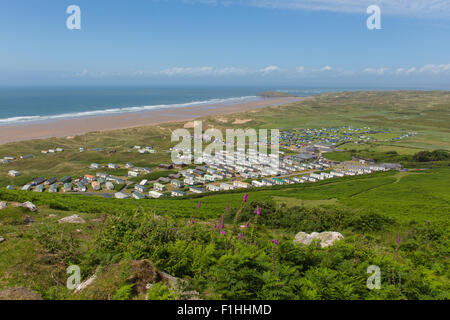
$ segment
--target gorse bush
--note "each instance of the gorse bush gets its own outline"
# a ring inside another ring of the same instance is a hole
[[[363,213],[355,210],[335,208],[330,209],[326,208],[319,208],[293,207],[279,206],[272,202],[252,202],[249,207],[246,207],[241,215],[240,223],[251,220],[254,215],[256,208],[260,208],[263,213],[259,218],[259,222],[267,227],[274,229],[284,229],[293,232],[307,232],[340,231],[348,229],[355,231],[376,231],[381,230],[387,226],[395,224],[395,219],[386,217],[380,214],[374,213]]]

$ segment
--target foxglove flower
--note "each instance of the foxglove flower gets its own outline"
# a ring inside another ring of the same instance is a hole
[[[243,201],[245,204],[247,202],[248,198],[248,194],[244,194]]]

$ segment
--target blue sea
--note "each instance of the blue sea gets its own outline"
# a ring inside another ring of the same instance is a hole
[[[159,109],[168,109],[180,107],[198,106],[209,104],[232,104],[260,99],[257,94],[267,91],[280,91],[302,96],[309,96],[329,92],[334,92],[346,90],[374,90],[370,88],[306,88],[284,87],[125,87],[30,87],[0,88],[0,125],[72,118],[88,117],[93,116],[136,112]]]

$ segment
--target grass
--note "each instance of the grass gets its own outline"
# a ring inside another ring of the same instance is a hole
[[[157,126],[91,133],[71,139],[57,138],[5,144],[0,146],[0,157],[33,153],[34,158],[0,165],[0,199],[4,201],[31,201],[40,207],[38,213],[31,213],[19,208],[8,208],[0,211],[0,235],[6,239],[0,246],[0,288],[27,287],[42,294],[47,299],[72,297],[64,288],[66,265],[78,263],[82,252],[93,265],[98,260],[114,261],[114,257],[100,257],[88,250],[96,244],[96,237],[104,225],[94,219],[120,212],[138,215],[141,210],[183,221],[195,215],[206,224],[213,223],[221,216],[228,204],[232,216],[241,205],[243,193],[248,192],[250,204],[260,204],[269,201],[292,208],[299,206],[310,208],[326,207],[366,213],[376,213],[393,219],[405,229],[414,222],[448,224],[450,167],[446,161],[431,163],[409,163],[409,167],[432,169],[420,171],[397,172],[393,171],[353,177],[337,178],[318,182],[193,195],[178,199],[121,200],[92,196],[11,191],[1,187],[11,184],[19,186],[38,176],[77,176],[96,172],[86,168],[93,162],[103,165],[114,163],[121,166],[130,161],[136,166],[154,168],[161,163],[170,163],[170,134],[174,129],[183,127],[183,123],[170,123]],[[440,149],[450,150],[450,123],[448,115],[450,104],[450,92],[398,92],[347,92],[326,94],[283,106],[266,108],[234,115],[225,115],[219,120],[213,117],[204,118],[203,128],[211,125],[219,129],[244,127],[289,129],[298,128],[317,128],[348,125],[355,127],[377,127],[391,131],[377,136],[378,141],[368,144],[345,144],[340,146],[341,152],[325,153],[326,158],[339,161],[351,160],[352,155],[376,159],[385,162],[402,161],[418,151]],[[82,225],[58,224],[58,219],[77,213],[88,222]],[[396,236],[389,226],[374,236],[381,243],[393,243]],[[150,174],[132,179],[134,183],[146,178],[151,181],[176,171],[156,170]],[[118,289],[107,282],[98,284],[108,289],[91,296],[109,297]],[[145,146],[150,144],[158,151],[154,154],[140,154],[131,147],[135,145]],[[265,233],[288,239],[292,234],[282,230],[271,230],[262,226]],[[416,131],[419,135],[394,142],[388,140],[408,131]],[[41,154],[42,149],[63,147],[65,152],[47,155]],[[6,175],[12,169],[20,171],[22,175],[14,179]],[[243,125],[231,124],[236,118],[253,120]],[[30,226],[24,223],[25,214],[35,221]],[[126,174],[124,169],[109,171],[115,175]],[[350,237],[373,237],[367,234],[349,234]],[[103,152],[88,151],[96,147],[103,147]],[[79,147],[85,147],[89,150],[80,154]],[[92,274],[94,270],[87,268],[85,272]],[[198,201],[202,203],[200,209],[196,209]],[[127,236],[133,234],[133,230],[127,230]],[[115,149],[116,153],[108,154],[110,149]]]

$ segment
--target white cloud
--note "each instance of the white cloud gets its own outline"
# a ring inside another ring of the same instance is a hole
[[[437,65],[431,64],[427,64],[419,69],[417,72],[426,73],[430,73],[437,74],[445,72],[450,72],[450,64],[443,64]]]
[[[253,72],[248,68],[227,67],[223,68],[216,68],[209,66],[204,66],[202,67],[175,67],[156,72],[156,75],[175,76],[218,76],[247,75]]]
[[[271,65],[273,66],[269,66],[259,70],[259,72],[260,72],[265,75],[276,71],[280,71],[280,68],[277,66]]]
[[[450,1],[446,0],[184,0],[185,3],[199,3],[211,5],[222,5],[226,6],[233,5],[240,5],[266,8],[289,9],[299,10],[322,11],[353,13],[366,13],[367,7],[374,4],[380,6],[382,13],[397,15],[405,15],[417,17],[439,17],[450,18]]]
[[[173,67],[157,71],[144,71],[140,70],[131,72],[92,72],[85,68],[81,71],[69,76],[76,78],[93,78],[116,77],[175,77],[239,77],[268,76],[294,78],[299,77],[303,78],[308,77],[357,77],[363,75],[372,75],[388,77],[391,76],[435,76],[439,75],[446,76],[450,76],[450,64],[428,64],[421,66],[397,67],[369,67],[358,69],[349,69],[337,67],[332,67],[328,65],[318,68],[303,66],[288,68],[281,68],[275,65],[260,68],[238,67],[231,66],[218,68],[210,66],[190,67]]]
[[[446,74],[450,74],[450,64],[442,64],[438,65],[432,64],[428,64],[421,67],[399,68],[397,68],[395,73],[398,75],[423,74],[428,75]]]
[[[383,75],[388,71],[389,71],[389,68],[365,68],[363,71],[363,72],[372,74]]]

